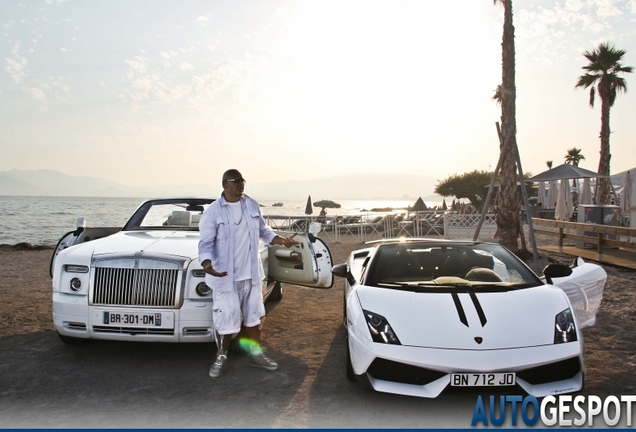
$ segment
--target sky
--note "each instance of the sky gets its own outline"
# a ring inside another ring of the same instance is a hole
[[[198,184],[217,184],[224,169],[238,168],[249,182],[308,180],[356,173],[419,174],[442,179],[474,170],[494,170],[500,152],[495,123],[500,119],[500,109],[491,98],[501,79],[501,48],[503,8],[491,0],[417,1],[279,0],[226,1],[164,0],[25,0],[0,3],[0,171],[50,169],[69,174],[105,178],[130,186]],[[547,169],[546,160],[561,165],[569,148],[577,147],[585,157],[579,166],[597,171],[599,158],[600,99],[594,109],[588,106],[589,91],[574,87],[587,62],[582,53],[605,41],[627,51],[623,64],[636,67],[636,0],[514,0],[518,143],[524,171],[537,174]],[[625,74],[629,91],[619,95],[611,113],[611,173],[636,167],[636,74]]]

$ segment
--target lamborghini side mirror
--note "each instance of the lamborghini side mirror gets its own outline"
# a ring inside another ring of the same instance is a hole
[[[331,271],[334,276],[346,278],[350,285],[355,285],[356,281],[351,272],[350,272],[347,264],[339,264],[334,266],[333,266]]]
[[[543,275],[545,276],[547,284],[552,284],[552,279],[555,278],[566,277],[572,274],[572,270],[569,266],[562,264],[548,264],[543,270]]]

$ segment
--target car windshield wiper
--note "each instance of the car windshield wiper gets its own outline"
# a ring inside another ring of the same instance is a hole
[[[379,287],[392,288],[411,288],[415,286],[412,284],[406,283],[392,282],[380,281],[375,284],[375,286]]]
[[[474,282],[469,281],[463,282],[435,283],[431,281],[423,282],[402,283],[396,282],[388,282],[382,281],[375,284],[376,287],[424,293],[446,293],[453,292],[457,293],[466,292],[504,292],[527,288],[537,287],[537,284],[533,283],[510,284],[503,282],[492,283]]]
[[[422,289],[417,292],[453,292],[458,293],[465,292],[463,293],[472,292],[504,292],[513,290],[518,288],[504,283],[477,283],[468,281],[466,282],[451,282],[439,284],[431,283],[421,283],[417,285]]]

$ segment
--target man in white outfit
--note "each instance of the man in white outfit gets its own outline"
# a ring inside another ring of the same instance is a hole
[[[274,371],[278,368],[277,363],[264,355],[261,345],[261,319],[265,314],[262,295],[262,282],[265,276],[259,253],[259,238],[267,243],[289,247],[296,243],[294,239],[295,234],[289,237],[278,236],[264,221],[259,204],[244,193],[245,180],[237,169],[231,169],[224,173],[222,179],[223,192],[221,197],[210,205],[202,214],[199,224],[200,237],[199,246],[199,260],[206,274],[205,282],[212,289],[214,302],[213,311],[213,318],[218,349],[215,361],[209,372],[210,377],[216,378],[222,374],[227,361],[227,351],[233,335],[239,333],[243,325],[249,339],[250,365]]]

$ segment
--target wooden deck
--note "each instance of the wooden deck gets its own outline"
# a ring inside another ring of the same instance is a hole
[[[636,251],[629,249],[616,248],[612,249],[604,249],[601,257],[599,257],[596,249],[589,249],[579,248],[573,245],[563,245],[562,253],[574,256],[580,256],[586,260],[628,268],[636,271]],[[537,245],[537,249],[553,252],[559,252],[559,246],[545,246]]]
[[[554,252],[560,252],[574,256],[580,256],[585,259],[616,266],[636,270],[636,243],[628,240],[636,237],[636,228],[621,227],[588,223],[580,223],[532,218],[535,233],[557,238],[556,245],[550,241],[551,245],[547,246],[537,245],[538,249]],[[588,242],[602,245],[601,256],[597,248],[591,249],[575,247],[576,243],[581,244]],[[558,242],[563,245],[560,251]]]

